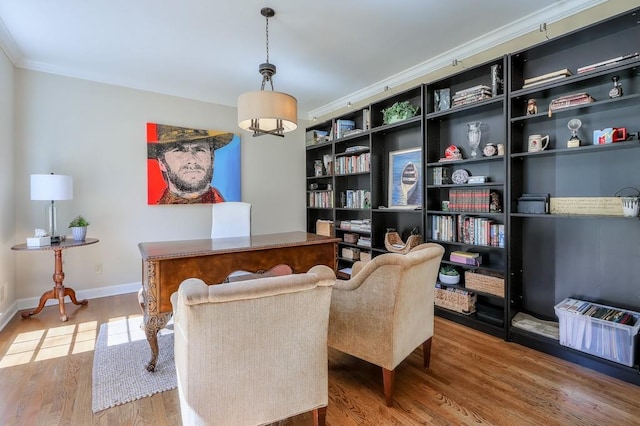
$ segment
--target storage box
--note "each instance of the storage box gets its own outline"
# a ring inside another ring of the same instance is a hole
[[[45,237],[28,237],[27,240],[27,246],[30,247],[34,247],[47,246],[51,245],[51,239],[50,235]]]
[[[356,248],[346,247],[342,249],[342,257],[348,259],[355,260],[359,260],[360,258],[360,250]]]
[[[437,283],[435,289],[435,305],[447,309],[464,314],[470,314],[475,312],[476,308],[475,308],[477,296],[467,290],[451,287],[442,286],[440,283]]]
[[[356,244],[357,243],[359,238],[359,234],[351,233],[345,233],[343,236],[343,240],[348,243]]]
[[[487,271],[477,272],[467,270],[465,273],[465,286],[467,289],[479,291],[501,297],[504,297],[505,292],[504,277],[502,274],[496,273],[492,273]]]
[[[360,253],[360,260],[364,262],[370,261],[371,259],[371,254],[372,253],[363,251],[361,252]]]
[[[578,350],[631,367],[634,366],[636,349],[637,336],[640,329],[640,313],[604,305],[568,298],[554,306],[555,312],[559,319],[560,344]],[[626,324],[620,322],[622,318],[626,318],[630,321]]]
[[[316,221],[316,234],[326,236],[332,237],[334,234],[334,225],[332,221],[328,220],[322,220],[320,219]]]

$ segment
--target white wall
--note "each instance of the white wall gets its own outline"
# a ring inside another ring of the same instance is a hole
[[[46,228],[45,213],[47,202],[29,200],[29,174],[36,173],[68,174],[74,176],[74,200],[57,202],[59,230],[68,233],[67,225],[74,216],[81,214],[91,222],[87,236],[101,239],[98,244],[66,250],[63,255],[65,284],[91,297],[91,289],[138,283],[141,279],[141,261],[137,245],[141,242],[209,238],[211,215],[209,205],[175,206],[150,206],[146,204],[146,123],[151,122],[196,128],[241,132],[236,123],[236,109],[228,107],[26,70],[15,70],[15,240],[5,244],[22,243],[35,227]],[[252,230],[255,235],[305,229],[304,130],[307,123],[301,122],[297,130],[282,138],[267,136],[255,138],[242,132],[242,199],[252,204]],[[37,298],[52,286],[53,254],[49,251],[33,253],[17,253],[17,299]],[[95,274],[96,264],[102,264],[102,274]],[[3,190],[2,197],[12,199],[13,191],[5,195]],[[10,217],[5,224],[8,230],[12,229]],[[0,161],[11,162],[9,155]]]
[[[0,151],[3,155],[0,155],[0,219],[0,329],[2,329],[6,311],[15,310],[16,278],[15,253],[10,250],[15,238],[15,212],[13,208],[14,196],[14,151],[13,134],[14,80],[14,67],[0,48]]]

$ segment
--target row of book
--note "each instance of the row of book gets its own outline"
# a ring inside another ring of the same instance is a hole
[[[470,217],[462,215],[435,215],[431,217],[431,234],[433,239],[443,241],[477,245],[483,246],[504,247],[505,236],[504,233],[504,224],[495,223],[492,219],[477,217]]]
[[[370,171],[370,153],[365,153],[355,156],[341,156],[335,158],[335,175],[341,175],[355,173],[366,172]]]
[[[452,98],[452,107],[464,105],[471,103],[476,102],[480,100],[491,98],[492,96],[491,87],[484,85],[478,85],[455,92]]]
[[[637,316],[621,309],[600,305],[585,301],[568,298],[563,301],[557,308],[571,313],[599,319],[606,321],[633,326],[636,324]]]
[[[370,219],[354,219],[350,220],[344,220],[337,223],[338,228],[341,230],[353,231],[362,232],[371,232],[371,224]]]
[[[309,202],[308,206],[312,208],[333,208],[333,191],[309,191],[308,198],[309,196]]]
[[[449,211],[469,212],[480,213],[486,213],[491,211],[491,192],[495,193],[494,197],[499,195],[496,191],[492,191],[488,188],[480,188],[476,189],[449,189],[449,203],[448,205]]]
[[[341,204],[343,208],[351,208],[366,209],[371,207],[371,201],[370,191],[361,189],[356,189],[354,190],[347,190],[341,194]]]

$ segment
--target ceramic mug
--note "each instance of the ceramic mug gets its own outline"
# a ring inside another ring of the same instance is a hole
[[[549,141],[549,136],[547,135],[543,136],[539,134],[529,135],[528,142],[528,152],[537,152],[542,151],[547,148]]]

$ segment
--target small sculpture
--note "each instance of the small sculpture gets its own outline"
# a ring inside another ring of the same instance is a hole
[[[534,99],[529,99],[527,103],[527,115],[534,115],[538,113],[537,104],[536,100]]]
[[[448,159],[452,160],[457,159],[462,159],[462,155],[460,151],[456,145],[451,145],[445,149],[445,158]]]
[[[613,87],[609,92],[609,98],[614,98],[621,97],[623,94],[622,87],[620,83],[619,82],[619,76],[615,76],[611,78],[613,82]]]
[[[501,206],[500,197],[497,191],[491,191],[490,196],[490,212],[500,212],[502,211]]]

